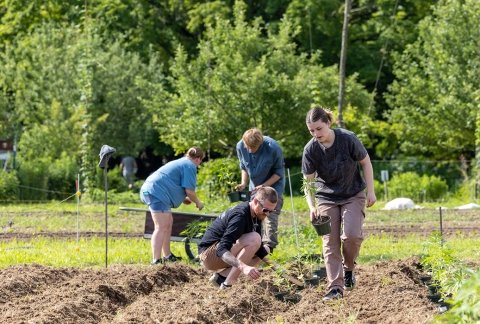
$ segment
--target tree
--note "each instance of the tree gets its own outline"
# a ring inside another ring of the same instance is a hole
[[[85,32],[77,26],[46,24],[32,31],[31,35],[16,39],[14,44],[6,46],[6,51],[0,55],[0,65],[4,67],[4,72],[0,77],[0,89],[4,89],[0,95],[0,111],[7,115],[11,124],[17,124],[22,131],[19,141],[19,161],[25,163],[43,158],[49,163],[66,155],[75,157],[79,161],[89,161],[83,164],[85,169],[94,170],[100,147],[106,143],[117,148],[118,154],[135,154],[146,146],[144,134],[151,129],[150,117],[138,97],[149,97],[140,86],[142,80],[157,81],[162,77],[160,65],[154,54],[148,64],[143,63],[138,54],[125,51],[121,42],[108,42],[93,31],[91,35]]]
[[[419,26],[420,35],[418,40],[407,48],[396,63],[394,71],[397,79],[393,84],[387,97],[387,102],[392,108],[390,119],[397,137],[401,139],[400,148],[405,154],[422,156],[437,159],[457,159],[462,155],[469,159],[474,157],[475,147],[475,123],[479,109],[478,101],[480,93],[480,58],[478,50],[480,46],[480,32],[478,25],[480,18],[480,2],[474,0],[458,1],[441,0],[435,8],[433,15],[422,21]]]
[[[215,25],[208,27],[198,47],[198,55],[191,59],[181,47],[178,49],[167,85],[152,85],[153,91],[157,95],[146,103],[153,115],[161,140],[169,144],[179,152],[184,151],[190,146],[196,144],[215,152],[233,152],[234,147],[244,131],[251,127],[259,127],[265,133],[277,139],[282,146],[287,157],[299,157],[309,136],[304,123],[305,114],[313,103],[331,107],[336,106],[338,77],[336,66],[324,67],[320,64],[318,55],[297,54],[295,45],[292,40],[297,31],[288,19],[283,20],[276,33],[264,29],[262,20],[258,19],[249,24],[245,19],[245,4],[238,1],[235,6],[233,23],[221,17],[217,19]],[[347,82],[347,101],[351,109],[360,113],[362,107],[368,107],[370,97],[355,81],[355,77],[351,77]],[[168,92],[161,89],[173,89]]]

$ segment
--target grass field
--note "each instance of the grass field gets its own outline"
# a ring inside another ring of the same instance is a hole
[[[0,250],[2,254],[0,268],[21,263],[36,263],[57,266],[105,266],[106,250],[108,244],[108,264],[147,264],[150,259],[150,241],[142,238],[144,223],[144,213],[119,211],[119,207],[124,204],[109,204],[107,212],[109,233],[126,234],[130,237],[121,237],[111,236],[107,242],[104,237],[105,227],[105,208],[102,204],[70,203],[49,202],[51,203],[0,206],[0,239]],[[377,207],[367,210],[365,224],[366,236],[358,262],[363,263],[401,259],[414,255],[421,255],[430,234],[439,229],[439,210],[431,207],[417,210],[387,211],[381,210],[381,201]],[[303,197],[287,197],[285,201],[280,224],[280,244],[272,256],[280,262],[284,262],[313,255],[321,255],[321,238],[317,236],[313,228],[309,223],[306,204]],[[451,208],[442,210],[443,228],[448,234],[444,240],[453,247],[457,258],[467,261],[480,259],[480,238],[478,234],[480,229],[480,217],[476,211],[457,211]],[[216,214],[232,204],[222,202],[213,206],[207,206],[203,212]],[[172,242],[173,252],[186,257],[182,243]],[[195,208],[191,206],[182,206],[181,211],[195,212]],[[143,208],[142,204],[128,204],[128,206]]]

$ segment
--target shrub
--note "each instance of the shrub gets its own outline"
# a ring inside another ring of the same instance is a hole
[[[130,191],[122,192],[118,192],[114,189],[108,191],[108,205],[122,205],[137,204],[141,203],[140,198],[138,192]],[[89,203],[104,203],[105,199],[105,193],[104,189],[96,188],[90,188],[86,193],[82,195],[82,202]]]
[[[3,170],[0,170],[0,201],[17,201],[18,197],[19,182],[15,171],[7,172]]]
[[[428,176],[426,175],[420,176],[414,172],[407,172],[399,174],[395,174],[392,179],[388,184],[388,194],[390,198],[399,197],[407,197],[416,200],[428,201],[437,200],[443,197],[448,191],[448,185],[444,180],[436,176]]]
[[[119,166],[117,166],[111,169],[107,169],[107,178],[108,190],[114,189],[118,192],[124,192],[129,190],[128,185],[124,178],[123,179],[122,173]],[[97,166],[96,180],[95,184],[95,188],[103,190],[105,185],[104,182],[104,170],[98,167]]]
[[[422,179],[414,172],[406,172],[399,174],[395,174],[387,185],[388,185],[389,198],[402,197],[406,197],[414,199],[420,197],[421,191],[420,184]]]
[[[474,178],[468,180],[463,182],[458,188],[454,195],[454,198],[460,201],[470,201],[476,199],[476,196],[478,196],[478,187],[476,187],[476,182]]]
[[[48,168],[50,164],[50,160],[46,158],[39,158],[39,159],[28,161],[21,161],[19,166],[18,175],[21,187],[19,191],[19,198],[22,200],[26,200],[39,201],[48,199]]]
[[[425,199],[429,201],[433,201],[438,200],[444,196],[448,191],[448,186],[446,181],[434,175],[432,176],[423,175],[421,181],[421,186],[425,193]]]
[[[197,186],[204,192],[206,197],[211,198],[217,198],[225,196],[229,192],[234,190],[235,186],[241,182],[241,173],[238,160],[233,158],[218,158],[206,162],[201,165],[197,178]]]
[[[378,200],[386,200],[385,193],[385,189],[384,191],[385,186],[384,183],[377,180],[374,180],[374,184],[375,192],[377,199]],[[387,191],[387,195],[389,194]],[[387,189],[388,191],[388,188]]]
[[[475,272],[472,271],[471,277],[464,281],[450,302],[453,306],[451,310],[447,312],[443,315],[437,318],[438,322],[443,323],[476,323],[480,322],[480,270]]]
[[[79,170],[75,157],[69,156],[63,151],[60,158],[52,162],[48,167],[48,187],[50,191],[57,191],[49,194],[49,199],[59,199],[63,200],[70,194],[75,193],[75,183]]]
[[[67,155],[64,151],[56,161],[46,157],[33,160],[22,160],[19,165],[18,176],[21,187],[19,191],[21,200],[32,200],[36,201],[41,200],[59,199],[62,200],[75,193],[75,183],[79,170],[75,157]]]

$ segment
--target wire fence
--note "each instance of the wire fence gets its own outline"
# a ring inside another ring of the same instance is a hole
[[[480,208],[463,210],[443,207],[441,208],[430,208],[399,210],[367,210],[366,215],[364,229],[368,235],[380,235],[384,234],[399,235],[413,234],[418,235],[429,235],[434,232],[441,232],[445,235],[480,235]],[[43,235],[50,236],[75,237],[77,232],[81,236],[104,235],[104,218],[103,211],[99,208],[82,210],[80,205],[80,213],[72,209],[68,210],[29,210],[27,206],[24,210],[9,211],[4,209],[0,210],[0,239],[24,237]],[[125,213],[116,208],[110,208],[109,217],[109,231],[115,235],[122,236],[142,237],[145,226],[145,215],[141,213]],[[295,229],[311,226],[307,211],[297,211],[295,216],[287,209],[281,213],[280,226]]]

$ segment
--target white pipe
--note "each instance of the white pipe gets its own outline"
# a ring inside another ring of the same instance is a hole
[[[299,247],[298,237],[297,224],[297,223],[294,206],[293,196],[291,180],[289,167],[288,169],[287,167],[287,172],[288,176],[290,193],[291,202],[292,210],[292,214],[294,222],[294,228],[296,241],[297,251]]]

